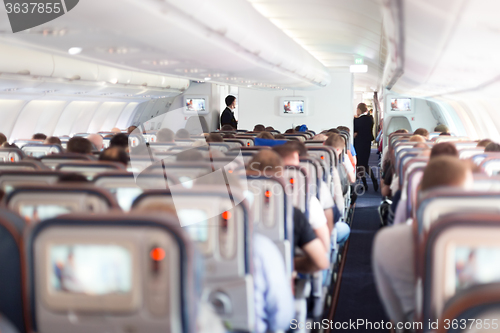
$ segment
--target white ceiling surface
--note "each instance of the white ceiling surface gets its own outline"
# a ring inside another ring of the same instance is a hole
[[[213,81],[243,85],[258,85],[262,87],[315,88],[327,85],[330,79],[328,71],[320,62],[260,14],[245,0],[168,0],[164,1],[150,0],[86,0],[80,2],[73,10],[55,20],[28,31],[12,34],[5,11],[0,11],[0,37],[6,40],[24,43],[65,55],[70,47],[82,47],[84,52],[74,58],[88,60],[151,72],[182,76],[200,80],[210,76]]]
[[[382,31],[382,17],[378,2],[370,0],[247,0],[262,14],[307,50],[328,68],[347,67],[354,64],[355,58],[363,58],[369,69],[367,73],[355,74],[355,89],[371,91],[371,86],[375,88],[379,85],[383,64],[380,60],[381,37]]]
[[[500,53],[500,21],[498,15],[500,4],[499,0],[404,0],[405,59],[404,74],[394,86],[392,90],[400,93],[424,96],[433,96],[459,93],[470,90],[477,90],[500,79],[500,63],[497,58]]]

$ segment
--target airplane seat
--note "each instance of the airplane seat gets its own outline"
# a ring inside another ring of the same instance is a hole
[[[307,140],[303,143],[308,147],[309,150],[309,146],[315,146],[313,147],[320,146],[324,146],[324,141],[320,140]]]
[[[4,208],[0,208],[0,284],[1,288],[0,297],[0,312],[6,320],[4,323],[7,327],[7,320],[20,332],[28,332],[30,327],[29,318],[29,311],[25,286],[25,271],[23,233],[26,223],[20,216]],[[1,322],[3,318],[0,317],[0,331],[2,326]]]
[[[246,146],[246,141],[242,139],[230,138],[232,139],[226,138],[223,139],[225,143],[231,144],[231,148],[238,148]]]
[[[193,187],[194,182],[197,178],[202,177],[214,171],[214,164],[204,161],[195,161],[193,162],[185,162],[163,163],[156,163],[150,166],[144,170],[141,174],[150,174],[173,175],[184,187],[189,188]]]
[[[481,332],[493,333],[498,331],[500,319],[500,283],[496,282],[486,284],[470,286],[464,290],[459,291],[445,303],[443,313],[441,316],[441,323],[452,324],[447,326],[452,326],[447,330],[443,324],[437,332],[438,333],[452,332],[457,333],[461,332],[468,333],[478,332],[474,324],[476,322],[480,323]]]
[[[37,185],[47,185],[54,184],[58,182],[60,176],[64,174],[64,173],[48,169],[46,170],[24,170],[10,170],[0,171],[0,188],[7,194],[11,192],[16,186]]]
[[[458,141],[453,143],[459,152],[462,150],[467,149],[476,149],[477,147],[478,142],[474,141]],[[485,149],[483,147],[479,147],[481,148]]]
[[[285,265],[288,275],[291,278],[293,270],[293,207],[291,194],[286,192],[286,185],[284,179],[275,177],[261,176],[256,172],[249,171],[246,176],[249,190],[252,194],[250,202],[250,209],[253,213],[253,226],[256,231],[264,235],[274,242],[284,257]]]
[[[216,311],[221,317],[233,330],[249,332],[254,330],[255,319],[251,252],[252,227],[248,207],[243,193],[231,186],[231,197],[226,186],[202,185],[197,185],[191,189],[186,189],[179,187],[172,187],[168,190],[149,190],[140,195],[133,203],[133,209],[148,209],[153,206],[169,205],[175,207],[181,225],[189,234],[205,258],[205,281],[203,298],[213,305]]]
[[[1,162],[0,160],[0,172],[2,171],[15,170],[46,170],[50,169],[47,166],[40,162],[35,160],[24,159],[24,160],[17,162]]]
[[[475,148],[468,148],[459,150],[459,158],[462,159],[468,159],[472,158],[477,155],[482,154],[484,154],[484,147],[477,147]]]
[[[500,281],[500,271],[497,266],[491,263],[500,261],[500,245],[498,241],[500,234],[500,214],[496,212],[475,213],[455,212],[438,219],[433,223],[424,239],[424,245],[418,255],[424,270],[423,291],[423,309],[422,313],[423,322],[434,321],[441,317],[446,304],[453,296],[474,286],[485,285]]]
[[[12,163],[21,161],[25,158],[25,154],[21,150],[16,148],[12,148],[0,147],[0,162],[8,163],[8,162]]]
[[[196,333],[196,307],[197,302],[195,249],[193,243],[179,225],[177,218],[169,214],[127,214],[115,213],[103,215],[89,215],[74,214],[58,217],[33,226],[27,236],[31,314],[34,331],[41,333],[66,332],[82,333],[91,331],[96,333],[113,332],[171,332]]]
[[[308,208],[309,198],[309,187],[307,171],[304,167],[300,166],[286,166],[283,173],[283,177],[285,178],[286,189],[287,193],[291,193],[292,197],[293,206],[299,208],[308,218],[309,214]]]
[[[418,157],[410,157],[404,160],[405,164],[401,163],[400,168],[400,170],[398,174],[400,186],[402,190],[408,178],[408,173],[415,168],[420,167],[424,167],[428,164],[429,158],[430,157],[422,157],[416,156]]]
[[[321,167],[319,164],[319,162],[312,157],[301,157],[300,160],[300,165],[306,169],[308,187],[308,191],[311,196],[316,196],[319,200],[320,193],[319,188],[320,190],[320,182],[323,177]]]
[[[416,209],[418,197],[418,191],[421,181],[423,177],[425,166],[416,166],[407,172],[407,179],[406,184],[402,185],[405,192],[406,202],[406,219],[414,217],[416,213]]]
[[[468,137],[444,136],[440,136],[436,138],[435,139],[435,143],[450,142],[456,143],[462,141],[466,141],[471,142],[471,139]],[[473,147],[477,146],[477,142],[474,145],[468,147]]]
[[[149,143],[149,148],[154,152],[168,152],[171,148],[176,146],[176,143],[172,142],[173,143],[155,142],[153,143]]]
[[[40,186],[20,186],[13,189],[5,198],[5,203],[8,208],[22,216],[30,223],[37,223],[53,217],[74,212],[88,213],[91,214],[108,212],[114,210],[121,210],[114,197],[108,191],[92,186],[84,184],[69,183],[65,184]]]
[[[487,154],[485,159],[483,159],[480,165],[489,176],[495,176],[499,174],[500,174],[500,154],[496,154],[496,156],[491,156]]]
[[[404,129],[408,130],[409,133],[412,133],[412,130],[411,125],[407,117],[403,116],[393,116],[391,117],[390,117],[388,123],[386,119],[384,122],[384,132],[387,133],[392,133],[400,129]]]
[[[253,137],[249,135],[242,135],[242,134],[238,132],[239,134],[236,135],[236,139],[241,140],[244,142],[244,146],[247,147],[251,147],[255,145],[254,143],[255,141],[254,137]]]
[[[117,162],[101,161],[77,161],[73,162],[61,163],[56,166],[56,170],[67,172],[74,172],[79,173],[85,176],[88,180],[92,180],[95,175],[99,173],[114,171],[125,171],[125,166],[121,163]]]
[[[500,192],[500,177],[498,176],[488,176],[484,174],[473,174],[474,178],[473,189],[474,191],[487,192]]]
[[[18,329],[6,318],[0,314],[0,332],[5,333],[20,333]]]
[[[190,139],[176,139],[175,142],[176,145],[181,146],[192,146],[195,141],[197,141],[198,140]]]
[[[69,153],[62,153],[60,154],[53,154],[44,156],[39,159],[43,164],[52,169],[55,169],[58,165],[62,163],[66,163],[76,161],[94,161],[97,159],[93,156],[85,154]]]
[[[43,142],[43,140],[22,139],[17,139],[12,142],[12,143],[16,145],[19,149],[22,149],[23,146],[27,144],[42,144]]]
[[[32,143],[24,145],[21,149],[27,157],[28,156],[35,158],[40,158],[40,157],[52,154],[57,154],[64,153],[64,151],[61,145],[55,144],[41,144],[43,143],[33,144]]]
[[[198,115],[196,116],[192,116],[188,118],[186,123],[185,128],[190,134],[191,135],[198,135],[201,133],[208,133],[209,131],[209,127],[207,122],[204,116],[200,116]]]
[[[308,135],[304,133],[296,132],[297,133],[286,134],[288,133],[282,134],[288,139],[296,139],[300,141],[301,142],[305,142],[309,137]]]

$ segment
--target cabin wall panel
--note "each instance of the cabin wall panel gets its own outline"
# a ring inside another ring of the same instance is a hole
[[[24,107],[16,121],[12,130],[11,139],[21,139],[30,138],[35,133],[43,133],[48,136],[54,135],[53,134],[61,114],[68,103],[65,101],[53,101],[37,100],[30,102]]]
[[[106,122],[108,115],[118,114],[122,112],[126,105],[126,102],[103,102],[96,111],[88,127],[87,132],[90,133],[96,133],[100,131],[106,131],[111,130],[114,126],[108,128]]]
[[[93,116],[101,103],[102,102],[78,101],[70,102],[62,113],[55,128],[54,135],[58,136],[67,135],[72,135],[78,133],[86,133]]]
[[[132,103],[128,103],[119,116],[114,126],[115,127],[122,129],[124,129],[132,125],[132,120],[136,112],[138,111],[140,103],[134,102],[130,102]]]
[[[10,140],[11,133],[18,116],[21,112],[24,107],[28,102],[24,100],[16,100],[2,99],[0,102],[0,133],[3,133]]]
[[[283,132],[287,129],[297,125],[306,124],[308,128],[317,132],[341,125],[346,126],[352,129],[353,125],[353,75],[347,71],[339,70],[331,73],[332,79],[331,83],[326,87],[319,90],[309,91],[290,90],[268,91],[243,88],[239,88],[239,101],[237,102],[239,110],[239,121],[238,128],[243,129],[252,130],[255,124],[263,124],[266,126],[273,126],[274,128]],[[308,97],[309,114],[306,116],[291,117],[285,116],[280,116],[281,107],[279,103],[281,97],[290,97],[293,96]]]

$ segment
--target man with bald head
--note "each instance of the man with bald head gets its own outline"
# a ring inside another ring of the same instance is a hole
[[[377,233],[373,243],[372,262],[377,289],[389,319],[395,322],[410,322],[414,321],[415,291],[416,285],[414,268],[415,264],[414,241],[413,229],[411,224],[400,224],[390,227],[386,227]],[[421,193],[444,187],[466,190],[472,189],[473,177],[469,164],[452,156],[439,156],[431,159],[425,169],[420,189]]]
[[[103,148],[103,139],[101,135],[99,134],[97,134],[93,133],[95,134],[90,134],[87,138],[94,146],[96,150],[101,151]]]

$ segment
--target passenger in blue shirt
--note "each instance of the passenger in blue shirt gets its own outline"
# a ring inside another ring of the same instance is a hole
[[[274,332],[280,330],[285,331],[289,329],[291,320],[294,318],[295,312],[291,285],[291,281],[287,276],[283,257],[274,243],[265,236],[255,233],[253,236],[254,292],[256,321],[256,333]]]

